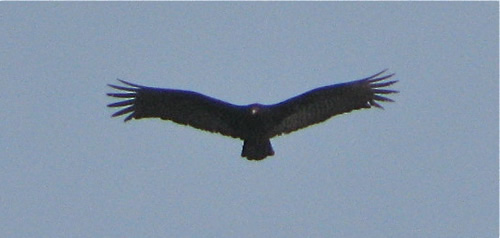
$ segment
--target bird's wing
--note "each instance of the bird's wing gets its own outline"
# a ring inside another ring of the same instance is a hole
[[[326,120],[333,116],[359,109],[374,107],[383,108],[376,101],[381,101],[392,102],[393,100],[381,95],[396,93],[399,92],[394,90],[382,89],[397,82],[398,81],[386,81],[395,74],[381,76],[386,70],[360,80],[318,88],[287,100],[270,106],[270,115],[276,123],[269,132],[270,137],[276,136],[285,133],[289,133]]]
[[[130,113],[124,121],[133,119],[150,118],[160,118],[166,120],[170,120],[177,123],[191,126],[198,129],[209,131],[236,138],[240,137],[237,125],[238,119],[242,115],[243,111],[242,107],[235,105],[194,92],[181,90],[166,89],[147,87],[131,83],[118,79],[121,82],[131,87],[108,85],[115,89],[125,91],[120,93],[108,93],[107,95],[112,97],[125,99],[126,100],[110,104],[107,107],[126,107],[111,115],[114,117]]]

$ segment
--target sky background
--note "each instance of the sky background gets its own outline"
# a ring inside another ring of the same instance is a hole
[[[498,237],[498,81],[498,2],[394,2],[210,3],[206,2],[148,3],[34,3],[2,2],[0,6],[0,177],[0,237],[454,237]],[[123,118],[110,118],[114,110],[105,106],[116,101],[104,94],[114,91],[106,86],[117,78],[148,86],[193,90],[237,104],[275,103],[316,87],[359,79],[386,69],[396,74],[398,95],[391,96],[396,102],[383,104],[386,110],[370,109],[339,116],[318,125],[272,140],[276,155],[259,162],[248,161],[240,157],[242,141],[154,119],[123,122]]]

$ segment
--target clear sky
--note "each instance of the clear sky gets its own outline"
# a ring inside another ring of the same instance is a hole
[[[0,237],[454,237],[498,237],[498,76],[498,2],[410,2],[194,3],[117,3],[4,3],[0,3],[0,119]],[[133,120],[127,123],[110,116],[115,110],[106,107],[113,99],[104,95],[112,89],[105,86],[119,78],[143,85],[193,90],[237,104],[275,103],[316,87],[359,79],[386,68],[396,74],[398,95],[390,96],[397,102],[383,104],[385,110],[369,109],[335,117],[324,123],[272,140],[276,155],[260,162],[251,162],[240,157],[241,141],[159,120]]]

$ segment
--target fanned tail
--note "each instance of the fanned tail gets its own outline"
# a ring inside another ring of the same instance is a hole
[[[269,138],[264,138],[262,139],[258,139],[244,140],[243,148],[241,156],[245,157],[249,160],[261,160],[267,157],[267,156],[271,156],[274,155],[274,152],[270,141]]]

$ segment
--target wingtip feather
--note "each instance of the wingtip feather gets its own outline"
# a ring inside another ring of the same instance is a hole
[[[390,78],[395,75],[394,73],[392,74],[387,75],[377,78],[373,78],[373,77],[368,79],[368,82],[372,84],[376,82],[377,82]]]
[[[398,82],[398,80],[394,80],[394,81],[383,82],[379,83],[372,83],[376,81],[372,81],[371,80],[370,85],[372,88],[377,88],[386,87],[394,84]],[[376,80],[379,81],[381,80]]]
[[[139,88],[144,88],[145,86],[140,85],[128,82],[124,80],[117,78],[117,80],[124,84],[134,87]]]
[[[137,95],[134,93],[107,93],[106,95],[111,97],[122,98],[133,98]]]
[[[139,89],[133,88],[131,88],[120,86],[109,84],[108,85],[109,87],[119,90],[133,92],[135,92]]]
[[[130,107],[125,108],[116,112],[113,115],[112,113],[112,117],[115,117],[123,115],[134,111],[134,109],[131,105]],[[134,113],[130,114],[133,115],[133,114]]]
[[[375,94],[389,94],[398,93],[398,91],[397,90],[381,89],[372,89],[372,92]]]
[[[388,102],[393,102],[395,101],[389,98],[377,95],[374,95],[373,98],[374,100]]]
[[[369,80],[375,78],[384,73],[388,70],[387,68],[375,74],[370,76],[363,79],[361,80]]]
[[[370,105],[371,105],[380,109],[384,110],[384,109],[381,105],[376,102],[374,101],[376,100],[372,100],[370,101]]]
[[[126,122],[130,120],[134,117],[134,113],[133,113],[129,115],[124,119],[124,122]]]
[[[133,105],[135,101],[135,99],[131,99],[129,100],[122,101],[114,103],[113,103],[106,105],[109,107],[121,107],[126,106]]]

